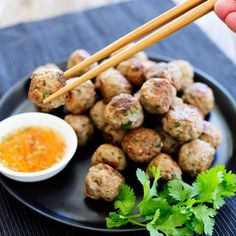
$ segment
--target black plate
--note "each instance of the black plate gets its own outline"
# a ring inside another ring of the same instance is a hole
[[[90,159],[91,155],[101,141],[98,135],[92,141],[88,147],[78,150],[70,164],[58,175],[48,180],[36,183],[22,183],[11,180],[1,175],[1,183],[10,194],[29,207],[39,213],[57,221],[80,228],[82,228],[99,231],[118,232],[124,232],[138,230],[144,230],[140,228],[128,227],[121,229],[107,229],[105,225],[105,218],[110,210],[112,210],[112,204],[101,202],[97,202],[84,198],[83,189],[84,179],[90,165]],[[216,100],[216,105],[209,119],[219,127],[223,131],[224,137],[222,143],[218,149],[214,164],[225,164],[227,168],[233,170],[236,174],[236,137],[235,139],[236,129],[235,123],[236,117],[236,106],[234,101],[227,91],[211,77],[200,71],[196,70],[195,80],[206,83],[213,89]],[[12,115],[25,112],[36,111],[28,100],[27,95],[29,83],[29,76],[19,81],[1,100],[0,105],[0,120],[4,119]],[[127,183],[136,187],[136,192],[141,193],[135,177],[135,172],[136,168],[134,165],[128,172],[124,173]],[[152,59],[158,61],[164,61],[169,59],[159,56]],[[62,109],[58,109],[55,114],[63,117],[64,114]],[[65,69],[62,63],[60,68]]]

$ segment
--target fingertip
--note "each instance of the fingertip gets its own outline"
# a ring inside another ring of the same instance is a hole
[[[232,0],[218,0],[215,5],[214,8],[215,11],[218,16],[221,20],[225,21],[225,19],[227,16],[229,14],[236,11],[236,1]]]
[[[225,19],[225,22],[230,29],[235,32],[236,32],[236,12],[231,12],[233,13],[228,14]]]
[[[224,18],[225,12],[224,14],[225,10],[225,9],[223,1],[217,1],[214,7],[214,10],[218,17],[222,20],[224,20]]]

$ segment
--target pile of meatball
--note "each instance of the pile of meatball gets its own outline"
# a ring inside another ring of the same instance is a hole
[[[196,176],[210,167],[214,159],[215,151],[222,140],[222,133],[215,125],[206,120],[207,115],[211,112],[214,106],[214,95],[212,89],[206,84],[194,81],[194,71],[189,62],[182,60],[171,61],[170,63],[162,62],[158,63],[150,60],[144,52],[140,52],[131,58],[104,72],[95,78],[84,83],[76,88],[47,104],[42,103],[43,99],[77,78],[66,80],[63,73],[56,65],[50,64],[37,68],[32,74],[29,92],[29,98],[37,107],[40,111],[49,112],[63,104],[67,114],[63,119],[70,124],[77,134],[79,146],[85,146],[89,143],[94,132],[100,132],[103,138],[102,143],[93,154],[91,161],[91,167],[85,179],[85,196],[97,200],[114,201],[119,193],[119,186],[125,182],[122,172],[127,166],[127,160],[147,166],[147,174],[152,166],[161,166],[161,178],[166,181],[181,177],[183,172],[192,176]],[[84,60],[90,56],[85,50],[79,49],[71,54],[67,64],[68,69]],[[97,66],[97,62],[82,71],[76,76],[79,76]]]

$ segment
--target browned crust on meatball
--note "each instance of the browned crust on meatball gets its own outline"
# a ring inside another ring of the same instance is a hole
[[[104,101],[105,103],[109,103],[113,97],[114,97],[122,93],[129,94],[133,93],[132,92],[132,87],[129,81],[118,71],[112,68],[100,74],[96,79],[97,87],[99,87],[100,90]]]
[[[122,140],[127,133],[127,131],[123,129],[116,129],[110,125],[106,125],[104,129],[103,130],[103,138],[105,142],[109,143],[120,146]]]
[[[131,83],[132,84],[136,86],[141,86],[141,85],[146,79],[145,73],[145,69],[141,61],[138,59],[134,57],[132,58],[122,62],[117,66],[117,70],[127,78]]]
[[[122,175],[117,171],[107,164],[100,163],[96,165],[91,167],[85,179],[85,185],[84,192],[86,196],[92,199],[97,200],[101,199],[107,201],[111,202],[115,200],[118,196],[120,191],[120,186],[123,182],[124,184],[124,179]]]
[[[97,165],[95,164],[102,163],[107,164],[111,166],[115,169],[120,171],[124,170],[127,164],[126,161],[125,155],[122,149],[110,144],[102,144],[97,148],[92,157],[92,165]]]
[[[200,139],[211,144],[215,149],[218,147],[221,142],[222,138],[222,134],[221,130],[214,125],[214,124],[207,121],[203,121],[203,131],[200,137]]]
[[[171,136],[180,141],[187,141],[192,140],[197,138],[201,135],[203,128],[203,121],[201,116],[199,112],[193,107],[184,104],[179,106],[174,106],[166,115],[163,119],[163,127],[164,131],[171,135]]]
[[[149,161],[156,155],[161,151],[162,145],[161,139],[159,135],[154,131],[150,129],[146,128],[139,128],[131,131],[126,135],[122,141],[122,147],[123,149],[130,159],[136,162],[147,162]]]
[[[207,115],[213,109],[214,105],[214,95],[212,89],[205,84],[203,83],[197,82],[188,87],[184,92],[183,96],[182,97],[184,101],[184,102],[197,107],[202,113],[203,115]]]
[[[67,65],[67,69],[69,69],[76,65],[85,60],[91,56],[86,50],[82,49],[78,49],[71,53],[71,54],[68,60]],[[84,73],[85,73],[94,68],[97,66],[97,63],[95,63],[85,68],[81,71],[75,74],[75,76],[80,76]]]
[[[157,167],[159,166],[161,170],[161,178],[164,180],[168,181],[172,180],[176,178],[181,178],[182,174],[181,168],[180,167],[177,162],[174,161],[169,155],[162,153],[161,153],[152,159],[147,168],[146,172],[150,175],[149,171],[151,167]]]
[[[92,135],[94,131],[92,123],[89,118],[85,115],[75,115],[69,114],[64,117],[64,120],[71,125],[71,127],[75,130],[78,140],[78,146],[83,146],[87,144]]]
[[[140,92],[140,101],[141,103],[148,112],[156,114],[162,114],[167,113],[169,109],[173,99],[172,92],[172,88],[171,84],[168,80],[164,79],[156,78],[155,79],[151,79],[145,82],[142,86]]]
[[[106,106],[105,111],[105,116],[106,122],[112,126],[116,129],[131,129],[139,127],[143,124],[144,116],[141,104],[139,103],[138,99],[128,94],[121,94],[111,99],[113,100]]]
[[[199,139],[197,139],[187,143],[182,146],[179,153],[179,157],[178,161],[183,171],[193,176],[195,176],[200,173],[207,170],[210,166],[212,163],[214,159],[215,150],[212,145]]]
[[[48,103],[44,104],[43,101],[45,98],[57,91],[66,85],[66,82],[63,71],[62,71],[58,69],[54,69],[48,68],[50,69],[43,69],[34,71],[31,77],[31,80],[29,89],[28,94],[29,100],[35,104],[39,107],[45,109],[53,109],[65,104],[65,102],[67,98],[67,93],[64,94],[55,99]]]

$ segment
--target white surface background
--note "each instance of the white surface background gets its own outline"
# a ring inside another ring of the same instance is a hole
[[[26,22],[28,21],[42,19],[63,14],[71,12],[79,11],[107,4],[112,4],[127,0],[0,0],[0,28],[22,22]],[[236,64],[236,34],[231,32],[216,16],[214,13],[211,13],[196,22],[200,27],[217,46]],[[173,0],[174,2],[179,3],[184,0]]]

